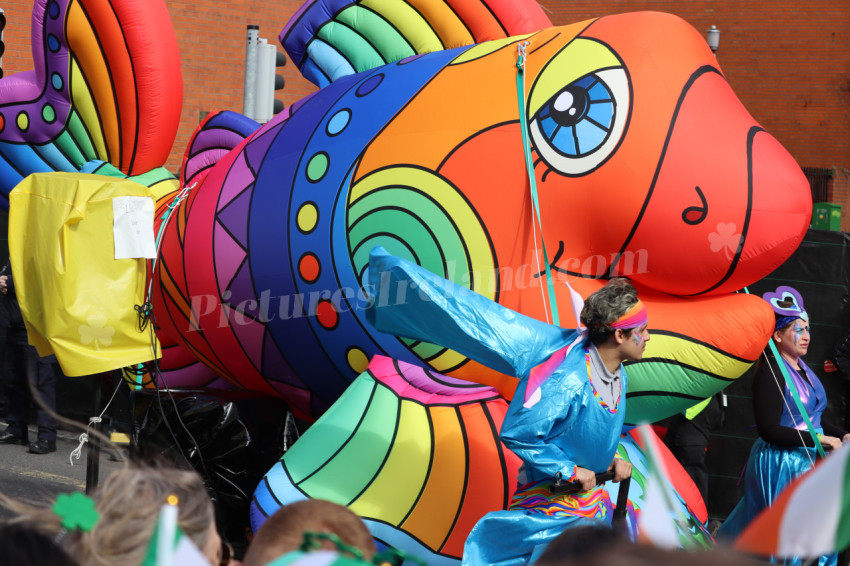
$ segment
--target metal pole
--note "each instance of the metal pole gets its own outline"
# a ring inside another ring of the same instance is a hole
[[[256,115],[255,111],[257,60],[257,50],[259,35],[259,25],[247,25],[246,57],[245,62],[245,78],[244,83],[243,114],[251,119],[255,119]]]
[[[627,525],[626,521],[627,517],[627,508],[631,477],[627,477],[620,482],[618,488],[618,497],[616,507],[613,513],[612,520],[612,524],[613,528],[621,533],[626,534],[627,532]]]
[[[86,494],[91,494],[93,490],[97,487],[99,479],[99,464],[100,450],[99,441],[95,438],[89,440],[87,454],[86,483]],[[100,406],[102,402],[101,395],[101,391],[102,385],[101,381],[103,374],[97,374],[93,376],[93,386],[91,410],[91,415],[99,415],[101,410]],[[100,423],[95,423],[92,428],[100,433],[102,428]]]

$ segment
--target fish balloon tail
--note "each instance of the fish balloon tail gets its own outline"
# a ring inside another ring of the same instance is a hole
[[[260,128],[260,124],[244,115],[230,111],[217,111],[208,115],[201,123],[193,134],[184,156],[180,174],[181,186],[188,186],[194,183],[202,181],[211,167],[232,150],[239,146],[256,131]]]
[[[78,172],[89,162],[97,160],[109,163],[128,176],[141,175],[164,165],[176,135],[182,103],[182,83],[170,79],[181,74],[178,44],[164,0],[147,0],[141,3],[130,0],[34,0],[31,32],[34,69],[0,79],[0,194],[4,197],[25,177],[32,173],[57,171]]]
[[[404,2],[376,2],[372,0],[313,0],[307,2],[289,21],[278,37],[293,63],[297,65],[304,77],[321,88],[342,77],[375,68],[417,55],[540,31],[553,25],[540,6],[535,0],[454,0],[417,6]]]

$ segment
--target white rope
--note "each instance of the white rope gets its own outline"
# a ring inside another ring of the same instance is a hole
[[[799,435],[802,446],[806,447],[805,441],[801,429],[797,428],[799,424],[794,417],[793,413],[787,399],[784,394],[784,387],[780,384],[767,355],[764,351],[762,353],[769,368],[772,376],[779,390],[785,406],[794,425],[794,429]],[[814,468],[814,462],[808,450],[804,450],[812,466]],[[785,363],[781,360],[778,360],[777,363]]]
[[[197,181],[190,185],[182,187],[168,208],[168,215],[164,220],[155,243],[156,249],[156,254],[152,261],[151,272],[151,278],[148,284],[146,299],[150,298],[152,288],[153,278],[161,247],[162,237],[169,222],[175,211],[186,197],[190,191],[194,189],[197,184]]]
[[[75,465],[74,460],[79,460],[84,446],[89,440],[88,431],[91,426],[102,422],[102,418],[108,409],[114,399],[121,384],[121,381],[115,388],[109,400],[100,415],[89,418],[89,422],[86,428],[86,432],[83,432],[79,437],[79,445],[69,454],[69,459],[71,466]],[[96,382],[95,387],[98,387],[100,384]]]
[[[80,460],[81,455],[83,446],[88,442],[88,434],[84,432],[80,435],[79,440],[79,445],[70,453],[69,458],[70,463],[73,467],[74,463],[74,459]],[[87,427],[87,431],[89,426],[102,422],[102,417],[91,417],[89,420],[89,424]]]
[[[160,234],[155,243],[156,247],[156,255],[152,262],[151,273],[155,271],[156,266],[161,246],[162,239],[161,237],[171,218],[174,214],[174,210],[179,207],[190,191],[194,189],[198,182],[181,188],[168,209],[168,214],[164,220],[160,230]],[[79,460],[84,446],[89,440],[88,430],[93,425],[101,423],[103,416],[111,404],[120,386],[120,381],[108,402],[99,416],[89,418],[89,422],[84,433],[79,436],[79,445],[69,454],[69,459],[71,466],[75,465],[74,460]],[[152,290],[153,277],[151,277],[148,286],[146,298],[149,298]],[[155,347],[154,348],[154,357],[156,356]]]

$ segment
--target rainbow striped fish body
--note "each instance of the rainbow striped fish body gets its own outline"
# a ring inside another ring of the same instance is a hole
[[[308,3],[282,34],[294,62],[325,86],[244,139],[234,133],[232,114],[216,114],[203,124],[187,154],[183,183],[196,186],[165,229],[155,286],[155,310],[163,329],[219,374],[241,386],[283,396],[305,417],[321,415],[377,353],[426,365],[435,371],[492,385],[509,397],[516,381],[431,344],[408,342],[376,332],[365,319],[362,282],[369,252],[376,244],[524,314],[546,319],[545,259],[551,264],[555,298],[564,312],[571,299],[560,279],[586,280],[625,273],[638,285],[650,312],[650,328],[671,338],[652,342],[646,356],[666,372],[648,371],[633,382],[644,406],[629,409],[630,419],[660,419],[716,392],[745,371],[763,348],[770,331],[770,313],[757,299],[726,294],[768,273],[791,253],[807,227],[811,203],[806,180],[790,155],[748,115],[733,94],[701,36],[678,17],[654,13],[616,15],[562,27],[544,27],[539,17],[501,28],[501,38],[451,48],[450,36],[464,26],[433,23],[431,35],[448,48],[423,54],[432,43],[414,37],[409,18],[435,16],[427,13],[384,14],[367,1],[335,4]],[[535,223],[524,150],[530,151],[542,217]],[[413,54],[375,40],[387,25],[406,40]],[[700,321],[686,315],[689,307],[709,303],[711,315]],[[351,69],[319,57],[331,50],[350,63]],[[479,41],[479,28],[468,25],[467,40]],[[361,56],[364,41],[382,55]],[[518,81],[518,46],[526,53]],[[551,255],[540,258],[541,235]],[[732,312],[742,322],[731,329]]]

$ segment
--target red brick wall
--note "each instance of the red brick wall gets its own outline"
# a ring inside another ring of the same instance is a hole
[[[842,216],[841,229],[846,232],[850,230],[850,170],[846,166],[834,168],[833,175],[832,185],[829,197],[830,202],[842,204]]]
[[[725,2],[704,0],[542,0],[541,4],[555,24],[565,24],[607,14],[643,10],[665,11],[677,14],[703,32],[714,24],[721,31],[718,60],[732,87],[753,116],[789,150],[801,166],[836,168],[831,201],[842,204],[845,212],[844,230],[850,230],[850,190],[845,169],[850,167],[850,12],[845,1],[738,0]],[[179,131],[167,166],[175,172],[201,113],[223,108],[241,112],[244,75],[244,50],[246,24],[260,24],[260,36],[276,43],[277,34],[301,2],[294,0],[166,0],[180,44],[184,86],[184,104]],[[31,68],[29,29],[32,0],[2,0],[9,22],[6,35],[7,51],[2,66],[9,73]],[[313,90],[290,63],[283,72],[287,85],[280,97],[287,106]]]

